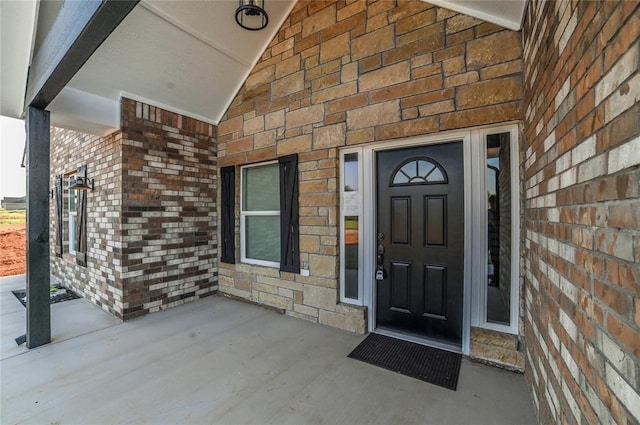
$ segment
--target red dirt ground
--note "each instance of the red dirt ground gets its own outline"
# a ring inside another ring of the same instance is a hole
[[[22,274],[26,273],[26,229],[24,225],[2,225],[0,228],[0,277]]]
[[[0,228],[0,277],[22,274],[26,273],[26,229],[24,225],[2,225]],[[358,231],[349,229],[345,231],[347,244],[357,244],[358,240]]]

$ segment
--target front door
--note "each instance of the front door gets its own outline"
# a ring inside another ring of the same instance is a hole
[[[414,334],[433,340],[460,346],[462,341],[464,254],[464,182],[462,141],[421,147],[378,152],[376,157],[377,171],[377,261],[376,326],[381,328]]]

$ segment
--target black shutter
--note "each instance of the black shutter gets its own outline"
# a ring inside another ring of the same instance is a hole
[[[229,166],[221,168],[221,208],[222,220],[221,224],[222,228],[222,246],[221,261],[227,263],[234,264],[235,262],[235,182],[235,166]]]
[[[87,264],[87,190],[78,190],[77,193],[78,194],[77,199],[78,203],[77,208],[77,218],[76,241],[76,261],[77,265],[86,266]],[[87,180],[87,172],[86,165],[84,165],[78,168],[77,175],[84,178],[85,183]]]
[[[59,174],[56,178],[54,193],[55,202],[56,210],[56,232],[55,253],[58,257],[62,257],[63,249],[63,176]]]
[[[279,158],[280,192],[280,221],[281,243],[280,270],[283,271],[296,273],[300,273],[299,246],[299,223],[298,200],[298,159],[297,154],[294,154]]]

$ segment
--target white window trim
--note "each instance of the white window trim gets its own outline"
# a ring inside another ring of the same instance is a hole
[[[511,280],[510,325],[488,322],[487,317],[487,287],[486,282],[488,255],[486,248],[488,244],[487,237],[487,220],[486,211],[474,215],[474,240],[478,242],[477,249],[483,249],[484,255],[477,255],[473,268],[474,281],[472,286],[479,291],[473,296],[474,304],[474,314],[472,325],[486,329],[518,335],[519,331],[520,279],[520,198],[520,176],[518,127],[514,125],[484,128],[480,131],[474,132],[472,146],[476,166],[473,172],[473,189],[476,199],[472,200],[479,205],[484,205],[487,187],[486,178],[486,136],[492,134],[509,133],[510,139],[511,185],[511,215],[512,219],[511,234]]]
[[[369,144],[340,150],[340,175],[342,179],[344,154],[359,153],[360,202],[359,267],[362,284],[360,296],[363,305],[368,306],[368,331],[375,331],[375,235],[376,227],[375,155],[376,151],[459,141],[463,142],[465,222],[464,227],[465,246],[462,353],[470,354],[470,334],[471,326],[485,328],[518,335],[519,324],[520,286],[520,193],[519,187],[520,169],[518,150],[518,121],[503,124],[477,127],[403,139]],[[512,258],[511,322],[509,326],[486,322],[486,284],[487,244],[485,208],[486,202],[478,203],[478,197],[486,189],[485,172],[486,155],[484,142],[485,134],[510,132],[512,175]],[[341,212],[340,245],[341,249],[340,260],[341,301],[354,304],[354,300],[343,298],[344,230],[343,216]],[[343,189],[341,186],[341,211]]]
[[[280,217],[281,213],[280,210],[252,211],[244,211],[244,197],[243,193],[244,185],[244,170],[250,168],[278,164],[278,161],[269,161],[242,166],[240,169],[240,240],[241,262],[243,263],[275,268],[280,268],[280,262],[275,262],[249,258],[246,255],[246,242],[245,238],[246,234],[246,217],[251,216],[275,216]]]

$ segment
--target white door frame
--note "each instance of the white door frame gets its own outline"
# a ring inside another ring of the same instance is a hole
[[[363,147],[363,164],[364,176],[363,187],[365,195],[364,215],[363,220],[364,244],[364,296],[365,302],[368,307],[368,323],[370,332],[375,331],[376,321],[376,310],[374,265],[376,243],[375,239],[377,202],[375,188],[377,167],[375,161],[376,153],[380,151],[439,144],[460,141],[463,145],[464,195],[464,219],[465,223],[464,238],[464,274],[463,297],[462,344],[462,352],[468,352],[468,346],[470,326],[470,284],[469,279],[470,261],[469,263],[471,245],[467,243],[471,237],[469,224],[470,214],[470,202],[468,186],[471,182],[468,170],[470,165],[470,135],[468,131],[440,134],[416,137],[406,139],[380,143]],[[451,349],[453,347],[443,347]]]
[[[362,259],[360,265],[362,272],[362,294],[358,297],[367,308],[368,332],[376,331],[375,291],[376,225],[376,153],[380,151],[423,146],[462,141],[463,147],[464,191],[464,262],[462,344],[456,350],[466,354],[470,354],[470,334],[472,325],[514,334],[518,333],[519,311],[519,285],[512,285],[511,310],[511,326],[505,326],[486,323],[486,285],[480,281],[486,282],[487,245],[485,216],[474,211],[482,204],[479,193],[486,193],[485,177],[486,159],[482,143],[486,134],[501,132],[510,132],[512,143],[511,147],[512,163],[512,190],[513,196],[512,217],[518,218],[513,220],[512,241],[519,241],[519,169],[517,136],[518,132],[517,121],[497,125],[485,126],[389,141],[344,148],[342,153],[359,152],[361,164],[359,176],[363,179],[360,198],[362,203],[360,219],[362,222],[360,239]],[[519,242],[512,246],[512,279],[519,279]],[[426,342],[419,338],[414,338],[422,342]],[[415,339],[404,336],[409,340]],[[441,348],[453,349],[445,346]]]

